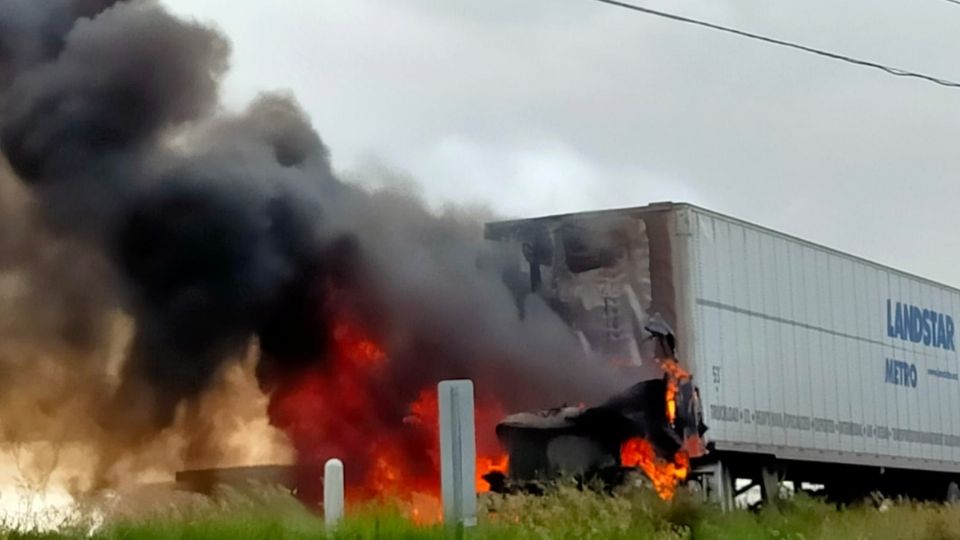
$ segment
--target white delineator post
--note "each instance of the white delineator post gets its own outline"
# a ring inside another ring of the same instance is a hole
[[[465,527],[472,527],[476,525],[477,500],[475,474],[476,468],[476,448],[474,414],[474,390],[472,380],[442,381],[438,386],[440,434],[442,496],[445,522],[450,525],[461,525]]]
[[[344,467],[342,462],[338,459],[331,459],[326,462],[324,470],[324,497],[323,501],[325,522],[328,527],[333,527],[341,520],[344,514]]]

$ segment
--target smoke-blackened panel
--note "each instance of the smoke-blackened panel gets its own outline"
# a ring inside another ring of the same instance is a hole
[[[640,348],[643,340],[642,327],[648,316],[651,291],[649,276],[649,249],[644,222],[630,218],[573,221],[561,225],[555,232],[557,252],[562,258],[555,257],[554,280],[558,297],[567,307],[572,322],[585,339],[594,353],[615,364],[638,366],[643,364]]]
[[[662,373],[654,359],[669,356],[671,352],[656,349],[657,345],[644,328],[654,314],[659,313],[671,326],[675,324],[675,314],[671,247],[668,214],[655,212],[640,214],[626,212],[601,215],[570,216],[499,225],[495,234],[510,249],[522,251],[521,272],[526,281],[525,291],[533,291],[542,296],[579,336],[583,347],[603,361],[630,368],[632,373],[639,378],[659,378]],[[511,272],[512,289],[519,290],[517,272]]]

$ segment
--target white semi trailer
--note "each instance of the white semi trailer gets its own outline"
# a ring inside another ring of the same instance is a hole
[[[711,452],[696,464],[705,488],[724,504],[731,504],[746,478],[769,495],[784,482],[821,484],[831,498],[846,502],[876,491],[928,499],[960,498],[960,383],[955,316],[960,310],[960,290],[688,204],[662,203],[645,207],[554,216],[488,224],[486,238],[500,242],[516,262],[504,277],[518,293],[539,293],[568,321],[586,348],[644,379],[662,376],[643,324],[657,312],[675,329],[679,358],[699,388]]]

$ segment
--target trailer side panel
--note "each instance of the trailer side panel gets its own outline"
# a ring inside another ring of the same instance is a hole
[[[721,449],[768,453],[786,458],[937,470],[960,470],[960,426],[956,412],[960,399],[955,315],[960,307],[960,294],[957,290],[705,210],[680,205],[675,212],[689,212],[688,261],[686,311],[693,319],[691,358],[705,406],[711,437]]]

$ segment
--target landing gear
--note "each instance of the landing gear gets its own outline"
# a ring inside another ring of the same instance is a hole
[[[781,498],[781,476],[778,470],[773,465],[763,465],[760,471],[760,479],[761,497],[764,504],[769,506],[774,504]]]
[[[692,476],[698,479],[700,490],[705,499],[716,504],[724,511],[730,511],[736,508],[753,508],[776,505],[778,500],[783,497],[782,486],[785,477],[783,464],[778,462],[771,456],[752,462],[741,459],[723,459],[727,456],[717,456],[719,459],[695,468]]]
[[[728,465],[721,460],[695,468],[692,472],[692,477],[697,484],[697,490],[705,502],[711,502],[720,506],[723,511],[729,511],[734,509],[735,494],[733,479]]]
[[[956,504],[960,503],[960,484],[956,481],[950,481],[947,485],[944,501],[947,504]]]

